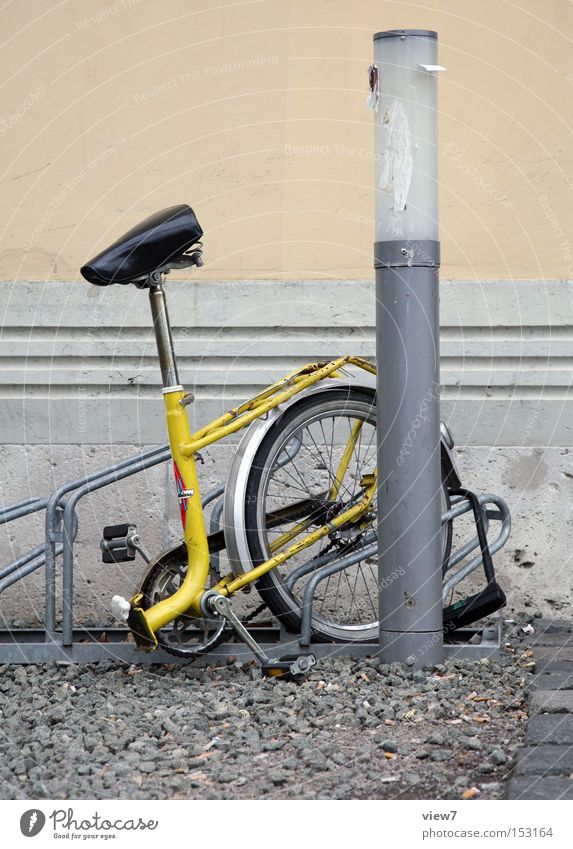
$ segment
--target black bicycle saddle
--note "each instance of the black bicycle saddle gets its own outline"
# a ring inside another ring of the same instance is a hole
[[[125,284],[144,278],[149,274],[160,269],[178,258],[201,239],[203,232],[192,209],[187,204],[180,204],[163,210],[152,215],[130,230],[105,250],[100,253],[81,268],[81,275],[91,283],[102,286],[117,283]]]

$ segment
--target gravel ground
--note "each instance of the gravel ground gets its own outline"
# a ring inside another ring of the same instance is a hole
[[[324,659],[302,685],[260,678],[259,670],[251,664],[207,668],[196,663],[148,668],[109,663],[84,667],[66,664],[40,666],[0,667],[0,791],[2,798],[129,798],[138,799],[179,798],[361,798],[501,798],[525,729],[529,657],[520,647],[510,648],[502,660],[474,662],[451,660],[429,671],[409,673],[397,664],[383,665],[376,660]]]

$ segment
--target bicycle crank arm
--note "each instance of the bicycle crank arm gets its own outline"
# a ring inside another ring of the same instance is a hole
[[[233,629],[237,635],[250,649],[260,662],[263,675],[269,677],[280,677],[298,680],[310,671],[316,663],[316,657],[311,654],[274,661],[268,656],[236,615],[232,608],[230,599],[219,594],[207,592],[203,599],[203,605],[211,613],[215,613],[224,618]]]
[[[229,599],[217,593],[206,593],[204,599],[204,607],[208,609],[210,613],[214,613],[223,617],[233,629],[237,635],[252,651],[262,664],[269,663],[269,658],[232,610],[231,603]]]

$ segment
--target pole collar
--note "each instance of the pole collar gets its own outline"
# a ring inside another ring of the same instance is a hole
[[[440,267],[440,242],[436,240],[391,240],[375,242],[374,247],[374,268],[398,267]]]

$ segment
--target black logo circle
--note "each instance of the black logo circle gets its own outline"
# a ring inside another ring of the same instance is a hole
[[[45,825],[46,819],[45,815],[40,809],[31,809],[22,814],[20,821],[20,828],[23,835],[29,837],[33,837],[39,834]]]

